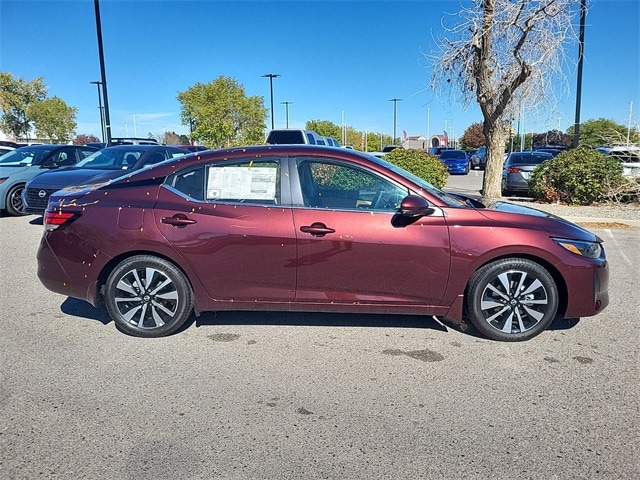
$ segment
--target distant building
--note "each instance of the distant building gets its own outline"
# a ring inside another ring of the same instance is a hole
[[[428,149],[427,142],[424,136],[408,136],[406,132],[403,130],[402,145],[403,149],[416,149],[423,150]]]
[[[429,147],[440,147],[449,146],[449,140],[447,134],[442,134],[444,135],[433,135],[430,139],[429,143]]]

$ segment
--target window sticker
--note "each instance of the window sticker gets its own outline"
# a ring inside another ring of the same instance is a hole
[[[275,200],[276,194],[277,167],[239,167],[235,166],[227,167],[218,167],[210,166],[209,171],[207,189],[207,200],[227,199],[228,200]]]

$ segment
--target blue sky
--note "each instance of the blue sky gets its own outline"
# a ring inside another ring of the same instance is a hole
[[[268,73],[281,74],[273,80],[275,127],[283,128],[286,122],[284,101],[289,102],[289,127],[303,127],[307,120],[327,120],[370,132],[393,133],[393,103],[388,99],[401,98],[397,105],[397,135],[404,130],[410,135],[440,134],[446,127],[450,136],[459,136],[471,123],[483,120],[477,107],[466,108],[448,98],[438,98],[428,87],[431,73],[423,54],[435,50],[434,38],[442,34],[441,21],[444,14],[459,11],[459,1],[278,1],[150,0],[144,1],[100,0],[100,6],[110,110],[113,136],[159,134],[165,131],[187,132],[180,121],[177,94],[198,82],[208,83],[222,75],[235,78],[250,96],[263,96],[269,109],[269,79],[261,76]],[[89,82],[100,79],[94,0],[55,1],[0,0],[0,70],[30,80],[42,75],[50,96],[58,96],[77,109],[77,133],[100,135],[97,87]],[[605,117],[627,126],[632,101],[635,123],[640,118],[639,39],[640,0],[588,0],[581,120]],[[526,131],[564,130],[573,124],[575,113],[576,68],[568,67],[570,94],[553,109],[525,122]]]

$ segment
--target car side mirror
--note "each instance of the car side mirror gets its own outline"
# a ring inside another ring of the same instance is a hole
[[[434,210],[430,206],[428,200],[416,195],[409,195],[401,201],[399,212],[402,216],[412,218],[417,218],[431,214]]]

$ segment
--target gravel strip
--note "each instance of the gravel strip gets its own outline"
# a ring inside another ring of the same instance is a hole
[[[528,206],[540,210],[565,218],[582,218],[605,219],[630,220],[640,221],[640,205],[634,204],[626,205],[608,204],[585,206],[574,206],[559,204],[552,204],[538,203],[530,201],[513,200],[505,197],[505,200],[511,203]]]

